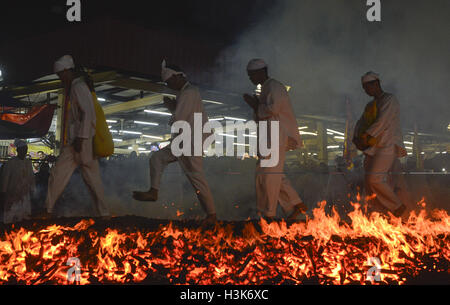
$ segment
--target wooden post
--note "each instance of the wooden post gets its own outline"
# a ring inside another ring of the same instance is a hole
[[[423,160],[421,153],[421,147],[418,132],[418,127],[416,123],[414,126],[413,149],[413,153],[416,161],[416,169],[421,170],[423,170],[424,167]]]
[[[132,146],[132,151],[136,152],[137,155],[139,155],[139,146],[136,141],[135,142]]]
[[[64,91],[59,89],[58,94],[58,100],[56,112],[57,118],[56,122],[55,139],[55,147],[54,152],[56,157],[57,156],[59,155],[62,147],[62,142],[61,144],[62,139],[63,117],[64,111],[63,106],[64,108]]]
[[[318,158],[320,163],[324,163],[328,166],[328,161],[327,140],[327,133],[325,124],[321,121],[317,121],[317,136],[318,154]]]

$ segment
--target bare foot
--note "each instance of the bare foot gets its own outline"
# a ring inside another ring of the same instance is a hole
[[[46,211],[41,213],[35,217],[42,220],[47,220],[55,217],[54,216],[53,214]]]
[[[201,225],[202,228],[207,229],[213,227],[216,223],[217,225],[217,219],[216,214],[209,214],[207,217],[202,220]]]
[[[393,210],[393,215],[396,217],[400,217],[405,211],[407,208],[403,203],[399,208],[394,211]]]
[[[262,217],[267,223],[268,224],[269,224],[276,221],[275,217],[269,216],[264,216]]]
[[[298,216],[298,215],[306,213],[307,209],[306,205],[302,202],[294,206],[294,209],[290,216],[287,219],[287,221],[295,221]]]
[[[152,188],[150,191],[146,192],[133,191],[133,197],[135,200],[142,201],[157,201],[158,199],[158,190]]]

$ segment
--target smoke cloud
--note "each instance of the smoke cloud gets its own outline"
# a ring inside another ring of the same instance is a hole
[[[450,85],[450,21],[448,17],[450,10],[450,2],[444,0],[428,1],[381,1],[381,22],[368,22],[365,15],[369,8],[363,0],[338,1],[330,0],[283,0],[263,14],[259,23],[245,31],[232,46],[222,52],[217,62],[215,82],[216,86],[234,92],[244,92],[252,89],[245,70],[248,60],[255,57],[263,58],[268,62],[270,75],[292,87],[290,93],[296,114],[316,114],[345,116],[345,99],[349,97],[354,107],[354,114],[359,116],[369,98],[363,91],[360,84],[360,76],[370,70],[380,73],[384,89],[398,96],[402,107],[402,126],[411,130],[417,122],[420,130],[444,133],[450,120]],[[261,5],[262,1],[254,4]]]

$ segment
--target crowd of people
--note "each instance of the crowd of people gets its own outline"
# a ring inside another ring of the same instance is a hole
[[[40,204],[45,196],[50,169],[54,157],[45,155],[44,151],[39,151],[37,155],[39,159],[33,161],[28,153],[28,145],[24,140],[16,139],[14,145],[18,154],[0,167],[0,220],[5,223],[11,223],[31,218],[33,214],[37,213],[43,208]]]

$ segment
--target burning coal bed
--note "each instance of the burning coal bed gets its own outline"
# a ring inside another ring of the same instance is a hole
[[[119,283],[162,284],[351,284],[449,284],[450,236],[450,216],[443,210],[412,212],[407,222],[374,214],[367,218],[361,212],[357,204],[349,216],[351,223],[343,223],[335,213],[328,217],[324,211],[324,202],[313,211],[313,217],[306,222],[290,224],[283,222],[224,222],[210,230],[204,231],[193,221],[170,221],[152,220],[131,216],[113,218],[109,221],[88,219],[58,219],[51,221],[32,221],[13,226],[4,226],[0,233],[0,284],[115,284]],[[71,259],[79,262],[79,281],[69,282],[67,273],[72,266]],[[370,270],[375,271],[371,280],[366,277]]]

